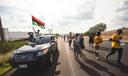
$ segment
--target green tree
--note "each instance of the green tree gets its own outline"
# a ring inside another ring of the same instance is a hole
[[[90,34],[94,34],[98,31],[102,31],[101,32],[106,30],[106,28],[107,28],[105,23],[98,23],[100,24],[96,24],[93,28],[92,26],[87,32],[88,36]]]
[[[104,23],[100,23],[96,25],[93,27],[97,30],[101,31],[105,31],[106,29],[106,24]]]
[[[88,34],[88,32],[84,32],[84,36],[87,36]]]

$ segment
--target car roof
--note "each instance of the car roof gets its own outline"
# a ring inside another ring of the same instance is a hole
[[[49,37],[53,37],[55,35],[45,35],[36,37],[34,38],[40,38]]]

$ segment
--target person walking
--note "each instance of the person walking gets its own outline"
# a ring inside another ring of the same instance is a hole
[[[77,57],[79,56],[77,55],[79,55],[81,51],[80,46],[80,41],[78,36],[80,35],[76,34],[74,39],[73,42],[74,52],[74,56]]]
[[[115,34],[113,34],[111,38],[108,40],[111,41],[111,47],[112,45],[111,52],[106,55],[106,59],[108,59],[109,56],[115,54],[117,50],[118,52],[118,56],[117,63],[121,63],[121,59],[123,51],[123,49],[121,45],[122,35],[121,34],[123,33],[122,29],[118,29]]]
[[[95,36],[93,35],[95,34],[91,33],[89,35],[89,46],[93,46],[94,40],[93,40]]]
[[[101,36],[101,32],[99,30],[96,34],[95,38],[94,36],[94,41],[95,53],[96,59],[100,60],[99,59],[99,56],[98,51],[100,47],[100,45],[103,41],[103,38]]]
[[[64,42],[66,37],[64,34]]]
[[[69,47],[70,49],[71,47],[73,37],[71,32],[70,32],[68,37]]]
[[[80,34],[79,40],[80,44],[80,48],[81,50],[85,49],[84,40],[83,34]]]

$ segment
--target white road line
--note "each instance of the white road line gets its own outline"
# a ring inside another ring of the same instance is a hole
[[[69,49],[67,48],[68,46],[65,42],[66,47],[66,51],[68,58],[69,63],[71,67],[72,73],[73,71],[72,76],[76,76],[73,66],[73,63],[70,61],[72,61],[70,57]]]

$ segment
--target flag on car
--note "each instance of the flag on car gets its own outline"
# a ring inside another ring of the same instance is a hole
[[[45,23],[33,16],[32,17],[32,23],[33,25],[41,27],[43,29],[45,29]]]

